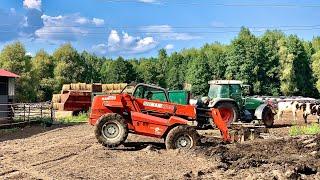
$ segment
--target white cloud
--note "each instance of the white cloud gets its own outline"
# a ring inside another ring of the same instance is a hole
[[[81,25],[86,24],[90,21],[86,18],[84,17],[78,17],[80,18],[76,19],[76,23],[80,24]]]
[[[33,57],[33,53],[29,52],[27,52],[26,55],[29,56]]]
[[[36,9],[41,10],[41,0],[24,0],[23,3],[24,7],[28,8],[29,9]]]
[[[108,46],[107,45],[102,43],[103,44],[94,45],[92,48],[93,52],[103,55],[107,54],[108,50]]]
[[[92,47],[92,49],[95,53],[99,54],[104,55],[108,53],[119,54],[136,54],[146,52],[151,50],[155,48],[158,44],[158,42],[154,40],[154,38],[149,36],[144,38],[136,37],[132,36],[127,33],[123,32],[120,34],[115,30],[111,30],[111,31],[108,38],[108,42],[106,43],[99,44]]]
[[[99,26],[96,24],[101,24],[103,20],[101,19],[93,18],[92,20],[82,16],[79,15],[81,14],[75,13],[77,14],[65,15],[51,16],[43,14],[41,17],[43,21],[44,27],[43,27],[35,32],[36,36],[40,39],[58,41],[74,41],[78,39],[79,37],[87,35],[89,31],[88,29],[88,25],[94,25]]]
[[[165,47],[166,50],[170,50],[174,48],[174,45],[172,44],[167,44]]]
[[[151,35],[159,37],[160,39],[171,40],[189,40],[198,39],[201,37],[193,35],[192,35],[188,33],[183,33],[175,32],[173,28],[171,26],[167,25],[153,25],[151,26],[145,26],[141,28],[141,31],[145,32],[149,35]]]
[[[102,19],[97,18],[93,18],[92,22],[97,26],[99,26],[104,25],[104,20]]]

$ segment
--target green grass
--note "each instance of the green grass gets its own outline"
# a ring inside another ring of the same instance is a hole
[[[61,123],[65,124],[69,124],[84,123],[88,121],[88,115],[85,113],[80,113],[79,115],[75,116],[60,118],[57,120]]]
[[[7,129],[0,129],[0,133],[12,133],[18,131],[18,128],[11,128]]]
[[[295,125],[290,128],[289,133],[291,136],[304,135],[311,135],[320,134],[320,125],[315,123],[314,123],[310,125],[306,125],[298,126],[300,125]]]

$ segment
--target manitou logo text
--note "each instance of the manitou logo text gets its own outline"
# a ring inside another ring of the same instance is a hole
[[[150,102],[144,102],[143,105],[146,106],[159,108],[163,108],[163,104]]]
[[[169,105],[165,104],[158,103],[150,102],[145,101],[143,104],[145,106],[158,108],[167,109],[171,110],[174,109],[174,106]]]
[[[105,101],[116,100],[116,96],[106,96],[108,97],[103,97],[102,100]]]

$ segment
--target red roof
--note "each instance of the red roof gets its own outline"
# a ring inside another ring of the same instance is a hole
[[[3,77],[17,78],[21,77],[20,76],[11,72],[7,71],[3,69],[0,69],[0,76]]]

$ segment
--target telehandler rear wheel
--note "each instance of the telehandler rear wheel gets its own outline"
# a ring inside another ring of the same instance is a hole
[[[126,123],[122,116],[118,114],[112,113],[101,117],[96,125],[95,130],[95,135],[98,141],[98,142],[107,147],[114,147],[124,143],[124,142],[127,138],[128,134],[128,128]]]
[[[170,130],[165,139],[165,144],[167,149],[179,149],[177,148],[185,149],[189,149],[194,147],[197,145],[200,138],[200,137],[196,130],[192,127],[185,125],[180,125]]]

